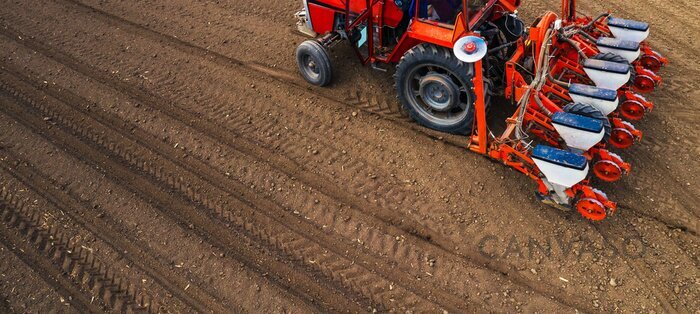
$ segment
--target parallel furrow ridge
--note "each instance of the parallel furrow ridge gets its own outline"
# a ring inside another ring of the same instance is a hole
[[[22,200],[3,186],[0,192],[0,217],[5,226],[9,229],[14,229],[20,234],[55,265],[64,271],[66,275],[71,277],[76,284],[97,296],[113,311],[119,313],[154,313],[158,307],[153,305],[153,298],[134,285],[115,273],[108,265],[98,259],[93,252],[78,245],[69,237],[63,233],[59,227],[48,225],[43,220],[39,212],[32,209]]]
[[[192,121],[191,125],[196,125],[199,130],[207,131],[204,133],[216,135],[215,139],[230,143],[220,129],[205,126],[190,118],[188,113],[183,112],[181,108],[173,107],[171,111],[163,108],[171,109],[169,104],[162,103],[151,95],[119,80],[108,77],[78,62],[64,53],[55,54],[55,50],[50,50],[43,44],[26,38],[20,42],[32,49],[37,50],[48,56],[76,70],[105,84],[114,86],[121,90],[127,91],[144,102],[156,102],[154,107],[177,120],[185,122]],[[489,270],[500,274],[505,273],[512,275],[519,284],[532,288],[545,295],[557,295],[556,300],[562,303],[571,305],[560,292],[550,287],[545,287],[544,289],[511,271],[507,264],[486,265]],[[421,241],[412,242],[424,247],[429,246],[467,260],[478,267],[482,267],[485,262],[475,255],[452,252],[446,248],[456,247],[455,245],[444,239],[432,237],[433,240],[437,239],[440,243],[438,247]],[[370,214],[392,225],[401,224],[391,211],[371,211]],[[410,222],[412,230],[405,231],[407,238],[421,238],[426,229],[414,222]],[[286,161],[273,161],[278,166],[283,167],[291,175],[296,175],[295,165],[286,164]],[[345,192],[330,189],[334,192],[339,192],[343,198],[342,202],[353,204],[362,208],[362,206],[351,200],[346,202],[349,198]],[[7,38],[14,38],[18,36],[16,31],[5,28],[4,33],[9,34]],[[248,147],[247,143],[241,149],[247,154],[257,152]],[[575,302],[577,308],[592,308],[579,301]],[[363,207],[376,208],[372,205]],[[234,143],[233,147],[240,146]],[[285,162],[278,165],[277,162]],[[298,176],[304,176],[300,172]],[[265,161],[266,157],[260,160]],[[403,227],[398,229],[404,230]]]
[[[5,83],[0,81],[0,89],[5,90],[18,100],[31,106],[42,116],[56,123],[63,125],[76,135],[92,142],[121,158],[129,165],[151,176],[157,181],[182,194],[195,203],[214,214],[218,219],[231,224],[264,243],[275,247],[290,259],[300,262],[307,267],[315,270],[346,288],[370,299],[381,308],[391,308],[393,304],[413,304],[427,310],[435,306],[402,287],[397,287],[387,294],[374,294],[363,285],[357,284],[361,280],[371,277],[373,282],[383,282],[388,288],[389,282],[365,267],[359,267],[353,261],[324,248],[315,242],[303,237],[299,240],[297,249],[286,245],[299,237],[299,233],[289,230],[288,226],[282,225],[271,219],[254,212],[246,212],[247,205],[220,188],[214,186],[147,149],[133,144],[98,124],[88,124],[86,120],[75,121],[70,118],[72,114],[64,114],[47,104],[51,101],[38,102]],[[318,252],[325,252],[343,266],[346,276],[341,275],[341,271],[328,269],[325,264],[313,262]],[[234,205],[239,205],[236,211],[229,211]],[[274,230],[268,230],[263,226],[275,226]],[[198,186],[207,188],[193,188],[193,181]],[[317,252],[313,254],[306,254],[306,252]]]

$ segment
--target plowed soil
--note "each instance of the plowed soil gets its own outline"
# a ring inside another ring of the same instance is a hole
[[[641,142],[619,154],[633,165],[633,172],[620,182],[601,186],[621,208],[604,222],[592,223],[575,214],[543,206],[535,199],[530,179],[466,150],[466,138],[432,132],[410,122],[397,105],[391,75],[360,66],[348,45],[333,47],[334,84],[327,88],[310,87],[297,73],[293,50],[306,38],[295,32],[293,13],[301,7],[300,0],[222,1],[154,0],[25,0],[0,3],[0,312],[297,312],[535,312],[613,311],[638,312],[700,312],[700,198],[699,65],[700,10],[694,1],[583,1],[578,9],[591,15],[607,10],[652,23],[651,43],[672,61],[662,72],[664,83],[650,98],[657,108],[636,126],[646,134]],[[546,10],[558,10],[559,1],[528,1],[520,10],[528,22]]]

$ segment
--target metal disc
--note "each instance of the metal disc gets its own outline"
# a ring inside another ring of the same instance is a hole
[[[600,179],[607,182],[614,182],[620,179],[622,175],[622,171],[620,167],[612,161],[606,160],[600,160],[594,164],[593,169],[596,176]]]
[[[646,108],[639,102],[635,100],[625,100],[620,107],[620,114],[624,117],[630,120],[639,120],[643,118],[646,112]]]
[[[453,51],[456,57],[463,62],[472,63],[476,62],[482,59],[487,53],[487,45],[484,39],[474,36],[465,36],[456,41],[453,48]],[[474,51],[468,53],[465,49],[465,46],[470,45],[474,45],[473,47]]]
[[[660,71],[662,65],[661,61],[655,56],[653,55],[644,55],[640,58],[640,62],[643,67],[652,71],[656,73]]]
[[[611,135],[609,139],[609,143],[613,146],[617,148],[623,149],[628,148],[633,145],[634,141],[634,137],[632,133],[625,129],[621,128],[615,128],[611,131]]]
[[[589,198],[583,198],[576,203],[576,207],[579,213],[584,217],[591,220],[596,221],[600,221],[604,219],[607,215],[604,205],[595,199]]]
[[[647,93],[651,92],[655,89],[656,85],[656,84],[652,78],[646,75],[637,75],[634,80],[634,87],[635,91],[642,93]]]

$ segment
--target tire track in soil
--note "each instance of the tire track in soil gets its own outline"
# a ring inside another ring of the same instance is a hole
[[[260,309],[267,298],[260,298],[261,294],[272,295],[272,303],[278,304],[282,300],[287,300],[280,306],[272,307],[272,311],[287,309],[304,308],[304,312],[315,313],[319,311],[306,306],[305,302],[271,284],[265,277],[269,274],[255,273],[233,258],[224,255],[228,254],[193,231],[195,225],[185,225],[162,214],[152,201],[144,199],[104,176],[100,169],[95,169],[39,136],[0,112],[0,125],[9,125],[11,131],[0,137],[0,145],[29,161],[58,182],[57,188],[78,198],[99,218],[125,235],[133,235],[146,250],[169,268],[169,275],[185,278],[191,286],[180,286],[188,292],[195,285],[199,284],[220,300],[224,300],[227,311],[236,311],[236,304],[249,309]],[[130,262],[124,259],[95,237],[82,231],[77,233],[82,243],[93,248],[97,247],[107,261],[113,262],[113,268],[128,272],[132,281],[139,282],[145,277],[144,287],[153,295],[161,297],[166,306],[179,313],[189,308],[175,296],[170,294]],[[44,214],[48,219],[65,221],[75,230],[83,230],[76,224],[68,220],[64,213],[57,211]],[[42,200],[40,196],[27,189],[18,191],[28,198]],[[260,301],[249,302],[248,296],[258,297]],[[19,186],[16,180],[8,176],[8,180]],[[50,120],[46,122],[56,129],[56,124]],[[150,221],[142,221],[141,217],[147,217]],[[252,292],[245,292],[250,288]]]
[[[234,213],[222,208],[222,204],[216,204],[217,213],[208,213],[208,209],[202,208],[203,204],[212,205],[214,199],[203,199],[181,176],[165,174],[163,168],[153,166],[151,162],[136,159],[136,152],[126,150],[114,142],[108,142],[100,135],[91,134],[77,135],[84,138],[85,143],[62,130],[45,126],[46,123],[36,116],[30,116],[12,103],[0,109],[37,134],[58,145],[64,147],[77,158],[92,165],[108,177],[144,199],[151,200],[162,213],[186,226],[193,224],[200,235],[224,250],[226,254],[239,260],[254,271],[267,276],[271,283],[278,285],[307,302],[312,307],[322,306],[337,310],[361,311],[370,304],[357,296],[328,285],[311,276],[311,271],[296,265],[289,265],[284,262],[287,251],[302,248],[306,254],[308,248],[296,242],[290,243],[291,249],[274,252],[262,248],[250,241],[250,237],[273,237],[279,234],[255,230],[249,233],[231,228],[229,223],[243,223],[235,220]],[[148,177],[115,160],[137,163],[148,169]],[[267,241],[277,245],[283,244],[284,239],[272,239]],[[189,197],[198,201],[193,204],[188,204],[184,197]],[[257,224],[244,222],[246,228],[253,228]],[[175,198],[167,190],[180,191]],[[157,181],[161,181],[166,189],[159,189]],[[92,148],[86,142],[94,142],[98,147]],[[227,223],[217,220],[212,216],[217,216]],[[113,150],[117,154],[109,154]],[[73,128],[79,127],[74,124]]]
[[[38,168],[30,165],[16,156],[11,156],[7,150],[0,150],[0,167],[9,173],[24,185],[34,191],[56,208],[67,215],[74,221],[110,246],[124,258],[130,261],[156,282],[190,307],[200,312],[225,312],[226,308],[220,306],[214,298],[201,290],[201,288],[183,280],[179,277],[169,275],[170,271],[141,248],[134,244],[133,239],[128,235],[118,233],[103,221],[99,219],[78,200],[74,194],[69,191],[57,192],[56,187],[60,184],[52,180],[46,174],[39,172]],[[188,285],[187,292],[182,289]]]
[[[513,279],[519,284],[530,288],[543,295],[552,295],[558,296],[556,301],[569,306],[576,307],[593,311],[593,309],[587,302],[581,301],[570,301],[577,299],[573,297],[569,297],[569,301],[563,301],[561,296],[566,294],[553,287],[548,286],[536,288],[526,283],[531,281],[517,273],[511,266],[501,263],[485,259],[475,254],[452,252],[444,248],[457,246],[449,241],[442,240],[434,236],[430,237],[423,236],[423,240],[427,240],[428,245],[432,242],[437,242],[437,247],[451,255],[456,254],[458,257],[463,258],[468,262],[478,266],[483,265],[495,272],[502,274],[507,278]],[[95,71],[84,71],[77,63],[67,61],[65,55],[56,60],[62,63],[68,65],[77,71],[94,78],[108,85],[117,86],[124,90],[127,90],[130,95],[140,95],[146,93],[140,90],[137,90],[122,82],[109,78],[101,78],[102,75]],[[42,51],[32,39],[24,38],[21,43],[29,43],[27,46],[35,50]],[[209,123],[204,126],[204,134],[215,134],[220,132],[212,131],[211,126],[214,124]],[[42,53],[49,55],[56,59],[59,54],[57,52],[44,49]],[[231,142],[229,131],[223,138],[218,139],[224,142]],[[191,121],[193,124],[198,122],[191,117],[183,119],[175,119],[182,121]],[[262,162],[269,162],[268,159],[269,154],[263,154]],[[153,99],[156,96],[142,97],[145,103],[149,103],[149,98]],[[416,228],[407,230],[409,235],[417,233],[413,230],[421,230]],[[541,292],[550,290],[551,294]],[[338,191],[339,196],[344,193]],[[170,109],[179,110],[176,108],[170,107]],[[169,113],[167,110],[162,112]],[[330,99],[335,102],[338,101]]]
[[[82,312],[99,312],[103,311],[87,296],[93,294],[98,296],[101,303],[116,312],[125,312],[152,311],[150,298],[142,294],[138,296],[134,286],[116,275],[107,265],[96,258],[91,251],[75,245],[70,239],[61,232],[61,226],[47,226],[39,214],[31,209],[3,188],[0,192],[0,217],[4,225],[0,230],[0,240],[29,266],[49,284],[54,286],[77,309]]]
[[[700,232],[699,234],[700,226],[698,220],[692,221],[677,219],[679,220],[672,219],[656,214],[652,212],[648,212],[642,211],[633,206],[629,204],[622,203],[618,203],[618,210],[628,211],[635,214],[640,217],[643,217],[651,219],[663,224],[669,228],[675,229],[679,229],[684,232],[696,237],[700,237]],[[643,196],[640,194],[636,194],[640,197]]]
[[[335,243],[336,248],[331,248],[339,255],[349,252],[357,251],[341,238],[328,236],[296,215],[292,215],[282,209],[277,204],[273,204],[265,199],[257,198],[249,192],[240,184],[236,184],[233,190],[247,198],[246,202],[250,204],[258,204],[254,206],[272,219],[276,219],[278,223],[293,225],[297,228],[296,234],[303,236],[319,239],[320,244],[324,243],[328,244]],[[80,121],[87,121],[91,119],[88,115],[95,115],[94,119],[100,123],[110,127],[113,132],[121,132],[118,130],[131,130],[131,132],[122,132],[123,135],[157,153],[161,156],[174,156],[178,155],[178,150],[141,131],[133,125],[126,124],[122,121],[117,121],[112,117],[108,117],[97,112],[87,112],[81,108],[87,108],[89,103],[76,99],[76,95],[61,99],[61,95],[48,91],[51,88],[45,88],[51,96],[55,97],[85,115]],[[424,298],[445,302],[444,307],[454,309],[460,308],[463,302],[451,295],[434,290],[428,285],[415,280],[403,272],[389,268],[377,258],[361,251],[352,253],[355,259],[359,259],[363,264],[372,265],[393,282],[409,283],[408,289]],[[231,189],[230,178],[206,165],[204,161],[198,161],[187,163],[183,163],[176,159],[170,160],[192,173],[198,174],[203,178],[208,178],[214,189],[224,190]],[[22,91],[25,95],[30,94],[34,95],[41,93],[33,89]],[[9,90],[15,90],[15,88],[0,85],[0,86]],[[68,91],[62,90],[60,94],[67,95]],[[420,291],[432,291],[426,295]],[[216,196],[221,199],[225,196]],[[17,76],[16,71],[13,75]]]

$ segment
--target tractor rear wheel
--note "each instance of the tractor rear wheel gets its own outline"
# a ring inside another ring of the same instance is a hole
[[[300,72],[306,81],[314,85],[321,86],[325,86],[330,83],[332,76],[332,69],[330,59],[326,49],[320,43],[315,40],[306,40],[299,45],[296,51],[296,59]]]
[[[564,112],[575,114],[591,118],[597,119],[602,121],[605,132],[603,140],[606,143],[610,137],[612,128],[610,121],[601,111],[591,105],[582,103],[570,103],[562,108]]]
[[[407,51],[399,63],[394,77],[399,100],[411,118],[424,126],[438,131],[464,135],[472,131],[474,116],[473,105],[475,98],[472,88],[473,66],[457,59],[451,51],[445,48],[427,44],[421,44]],[[490,85],[485,82],[485,102],[488,106],[488,98]]]

